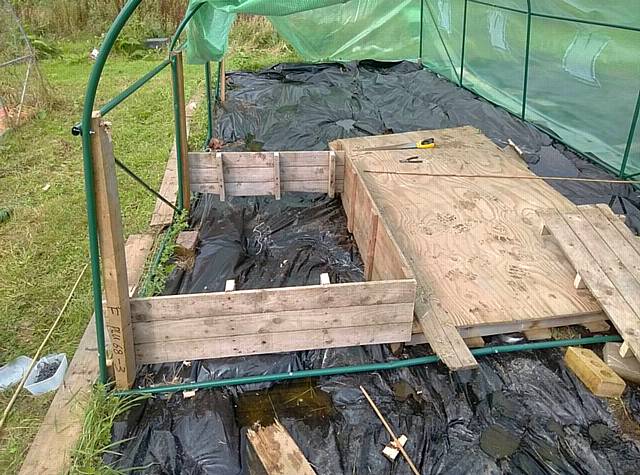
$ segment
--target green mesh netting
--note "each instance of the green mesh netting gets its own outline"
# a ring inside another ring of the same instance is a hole
[[[419,59],[420,29],[420,0],[395,0],[391,1],[369,0],[191,0],[189,10],[198,9],[187,29],[187,55],[190,62],[200,63],[219,60],[226,50],[229,31],[237,13],[257,14],[267,16],[283,38],[287,41],[308,61],[342,61],[365,58],[382,60]]]
[[[280,34],[308,61],[370,59],[384,60],[421,59],[425,66],[547,130],[572,147],[597,159],[613,171],[628,175],[640,173],[640,125],[634,129],[640,98],[640,7],[637,0],[557,0],[309,0],[191,0],[189,9],[199,8],[188,29],[187,53],[191,63],[219,60],[226,50],[228,34],[237,12],[268,16]]]

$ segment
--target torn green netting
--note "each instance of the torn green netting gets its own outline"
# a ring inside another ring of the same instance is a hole
[[[420,0],[398,0],[394,1],[372,0],[191,0],[189,10],[198,8],[187,30],[187,56],[190,63],[201,63],[220,60],[226,51],[229,31],[238,12],[268,16],[280,35],[307,61],[344,61],[364,58],[382,60],[418,59],[420,43]]]

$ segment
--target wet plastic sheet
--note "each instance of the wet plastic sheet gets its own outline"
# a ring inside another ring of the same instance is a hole
[[[472,93],[410,62],[386,63],[364,61],[350,64],[280,65],[256,74],[242,72],[229,74],[226,103],[218,110],[216,133],[231,149],[244,150],[247,144],[267,150],[326,150],[329,142],[334,139],[426,129],[436,129],[469,125],[475,126],[501,147],[506,147],[510,138],[525,152],[524,158],[533,172],[542,176],[617,178],[572,151],[542,131]],[[637,234],[640,230],[640,193],[628,185],[550,181],[550,185],[577,204],[602,203],[611,204],[615,212],[629,215],[627,223]]]
[[[396,431],[410,438],[406,448],[422,474],[503,473],[633,474],[640,464],[640,444],[620,432],[619,422],[612,414],[607,402],[592,395],[563,364],[561,351],[511,354],[482,358],[479,371],[451,374],[441,365],[378,373],[321,378],[313,391],[320,393],[330,406],[307,410],[299,407],[308,392],[300,389],[291,392],[288,404],[277,403],[275,386],[272,390],[275,413],[319,474],[410,474],[405,463],[400,460],[392,464],[382,456],[381,450],[390,438],[357,387],[363,384]],[[245,406],[242,395],[230,389],[198,391],[195,397],[185,400],[180,395],[150,400],[114,428],[114,439],[135,438],[118,448],[124,455],[114,463],[121,468],[149,466],[143,473],[215,474],[220,475],[247,473],[243,455],[245,442],[242,434],[252,422],[239,417]],[[308,352],[305,366],[332,366],[392,356],[379,354],[383,347]],[[625,392],[624,399],[629,408],[638,403],[638,388]]]
[[[633,474],[640,465],[640,443],[622,432],[620,421],[606,401],[593,396],[564,365],[560,349],[483,357],[478,371],[452,374],[441,364],[386,372],[319,378],[310,391],[292,383],[244,386],[198,391],[195,397],[184,400],[180,394],[149,400],[114,427],[113,441],[134,438],[117,447],[122,456],[109,456],[106,461],[119,468],[147,467],[138,473],[163,474],[246,474],[244,430],[260,418],[244,416],[247,407],[268,401],[269,417],[277,415],[319,474],[406,474],[411,472],[402,460],[390,464],[380,453],[389,438],[357,387],[363,384],[397,432],[409,436],[407,449],[422,473]],[[328,142],[336,138],[473,124],[502,146],[510,138],[524,149],[531,170],[546,176],[609,176],[535,128],[410,63],[381,66],[371,62],[354,65],[279,66],[260,74],[232,73],[227,102],[218,117],[218,131],[230,149],[261,148],[266,150],[325,149]],[[221,290],[228,275],[235,276],[240,288],[316,284],[320,272],[331,272],[335,281],[362,280],[361,262],[346,231],[339,201],[317,196],[285,195],[280,203],[270,198],[233,198],[222,204],[213,196],[201,197],[192,212],[192,225],[200,227],[202,240],[192,275],[177,270],[170,282],[168,293]],[[367,346],[212,360],[183,365],[147,366],[139,376],[139,382],[203,381],[213,379],[393,360],[386,346]],[[576,203],[611,202],[618,213],[624,205],[638,228],[638,195],[628,186],[550,182]],[[640,423],[640,390],[631,384],[622,397],[630,419]],[[311,394],[321,395],[322,405],[309,409],[304,401]],[[290,255],[298,263],[283,273],[280,265]],[[405,356],[420,356],[425,347],[414,347]],[[263,396],[246,399],[260,389]]]

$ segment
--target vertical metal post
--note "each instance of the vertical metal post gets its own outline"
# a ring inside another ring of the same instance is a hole
[[[638,120],[640,113],[640,91],[639,91],[632,120],[626,145],[619,175],[621,177],[625,176],[624,172],[629,158],[632,144],[634,140],[636,127],[637,127]]]
[[[186,127],[186,117],[184,87],[183,64],[182,51],[171,52],[172,58],[172,62],[171,66],[172,74],[173,98],[175,129],[176,159],[178,186],[177,207],[181,210],[190,208],[190,194],[188,160],[188,147]]]
[[[463,25],[462,38],[461,61],[461,69],[459,77],[459,85],[462,87],[463,83],[464,63],[465,55],[466,33],[467,23],[467,18],[468,0],[464,1]]]
[[[207,104],[207,139],[206,144],[208,145],[213,137],[213,107],[211,83],[211,66],[209,61],[207,61],[204,66],[205,72],[205,81]]]
[[[523,85],[522,108],[521,115],[522,120],[525,120],[526,107],[528,86],[529,62],[530,46],[532,13],[531,10],[531,0],[527,0],[527,26],[526,35],[525,58],[524,74]]]
[[[420,33],[419,42],[420,40],[419,47],[419,58],[421,65],[422,63],[423,49],[423,34],[424,12],[424,3],[429,0],[421,0],[420,17]]]

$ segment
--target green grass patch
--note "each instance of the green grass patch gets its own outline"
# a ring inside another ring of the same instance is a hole
[[[51,87],[51,103],[31,120],[0,138],[0,208],[11,210],[11,217],[0,225],[0,365],[20,355],[32,355],[48,331],[81,269],[88,260],[86,215],[80,138],[70,135],[71,126],[80,120],[86,84],[92,65],[87,54],[100,43],[94,38],[69,41],[46,38],[55,47],[57,54],[40,62],[41,69]],[[154,188],[159,188],[173,140],[174,130],[169,67],[107,116],[111,123],[115,155]],[[278,62],[300,59],[276,36],[268,21],[243,19],[238,22],[231,38],[227,69],[260,69]],[[52,398],[52,394],[35,397],[23,391],[0,437],[0,466],[5,474],[16,474]],[[90,279],[84,278],[61,323],[43,353],[64,352],[71,359],[93,311]],[[164,57],[163,53],[147,52],[143,58],[134,58],[117,52],[109,59],[99,87],[98,107],[157,65]],[[156,199],[119,171],[119,189],[126,235],[146,231]],[[200,149],[206,136],[206,107],[201,103],[192,122],[191,148]],[[185,65],[186,98],[204,83],[203,66]],[[11,391],[0,392],[0,407],[6,406],[11,395]],[[162,282],[156,281],[153,286],[157,292]],[[165,275],[169,269],[162,265]]]

